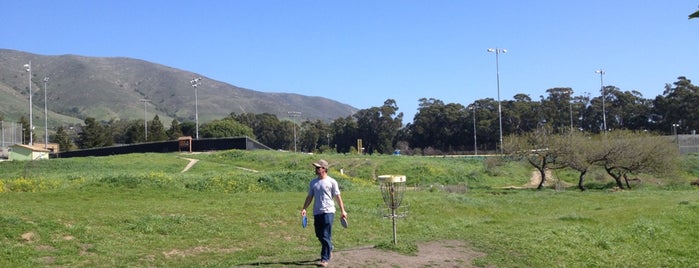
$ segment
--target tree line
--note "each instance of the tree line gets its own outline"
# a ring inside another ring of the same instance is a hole
[[[504,136],[526,134],[546,126],[552,133],[579,132],[595,134],[619,130],[643,131],[658,134],[691,133],[699,127],[699,88],[682,75],[673,84],[666,84],[663,93],[652,99],[645,99],[638,90],[624,91],[614,86],[603,86],[595,96],[586,93],[575,95],[571,88],[561,87],[546,89],[546,94],[534,98],[525,94],[515,94],[513,99],[500,101],[502,113],[498,114],[498,102],[492,98],[479,99],[467,105],[456,103],[445,103],[439,99],[423,98],[419,100],[418,110],[411,122],[403,125],[403,115],[394,99],[388,99],[380,106],[360,110],[351,115],[338,118],[330,122],[306,120],[298,123],[290,118],[280,118],[272,114],[230,114],[224,118],[203,124],[199,128],[201,138],[248,136],[274,149],[308,152],[369,153],[390,154],[399,149],[403,154],[453,154],[479,152],[495,152],[499,146],[499,118],[502,117],[502,131]],[[157,115],[151,120],[115,120],[100,122],[92,118],[86,118],[83,125],[59,127],[49,141],[59,143],[62,149],[87,148],[155,141],[172,140],[182,136],[195,136],[196,126],[194,122],[173,120],[167,130]],[[22,117],[20,122],[25,130],[29,127],[26,118]],[[29,131],[24,131],[25,141],[29,140]]]

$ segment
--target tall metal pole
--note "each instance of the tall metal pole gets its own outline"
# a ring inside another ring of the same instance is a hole
[[[195,91],[195,112],[196,132],[196,139],[199,139],[199,129],[198,110],[198,87],[201,83],[202,78],[201,77],[197,77],[190,81],[190,82],[193,87]]]
[[[31,77],[32,79],[31,61],[29,61],[29,63],[24,65],[24,66],[26,70],[29,74],[28,83],[29,81],[29,145],[33,147],[33,119],[32,106],[33,108],[32,101],[32,86]]]
[[[47,106],[47,101],[48,103],[47,94],[47,83],[49,79],[48,75],[47,77],[46,75],[43,80],[44,82],[44,102],[45,124],[45,149],[48,149],[48,125]]]
[[[296,122],[295,118],[298,117],[300,117],[301,113],[302,112],[289,111],[288,114],[292,119],[293,126],[294,144],[294,152],[298,151],[297,150],[297,141],[296,126]]]
[[[603,130],[606,135],[607,130],[606,115],[606,103],[605,105],[606,97],[606,90],[603,84],[603,76],[605,73],[605,71],[601,69],[594,72],[600,74],[600,80],[602,95],[602,100],[603,120]]]
[[[672,126],[673,134],[675,137],[675,141],[679,151],[681,152],[680,149],[681,149],[680,146],[678,134],[677,127],[678,129],[679,125],[678,123],[673,123]]]
[[[572,95],[573,91],[571,88],[569,91],[568,89],[569,100],[568,98],[569,105],[570,123],[571,133],[573,130],[573,120],[572,103]]]
[[[470,106],[470,108],[473,112],[473,129],[474,147],[474,155],[478,155],[477,146],[477,135],[476,130],[477,132],[476,125],[476,106],[474,105],[472,106]]]
[[[147,142],[148,140],[148,135],[147,118],[147,103],[151,100],[145,99],[141,99],[140,101],[144,103],[144,130],[145,138],[144,142]]]
[[[486,51],[490,52],[494,52],[496,57],[496,67],[497,89],[498,110],[499,124],[499,138],[500,152],[502,155],[503,151],[503,147],[502,149],[503,141],[503,132],[502,121],[501,106],[500,95],[499,62],[499,54],[501,53],[505,53],[508,51],[505,49],[497,48],[491,49],[493,48],[490,48]]]

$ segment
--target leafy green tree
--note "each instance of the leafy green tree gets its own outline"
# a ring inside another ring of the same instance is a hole
[[[453,103],[445,104],[440,100],[422,98],[414,122],[410,127],[413,138],[411,142],[414,146],[424,148],[431,147],[443,151],[465,150],[465,142],[467,139],[467,130],[471,124],[470,123],[469,111],[462,105]]]
[[[341,153],[345,153],[352,152],[352,147],[356,150],[355,146],[357,143],[357,139],[359,139],[359,134],[358,125],[356,119],[352,116],[348,116],[344,118],[338,118],[333,121],[330,126],[331,130],[333,134],[333,146],[335,146],[337,152]]]
[[[359,135],[362,139],[367,152],[372,153],[375,151],[379,153],[392,153],[394,140],[398,131],[402,126],[402,121],[403,113],[397,113],[398,107],[394,99],[387,99],[381,107],[372,107],[368,109],[361,110],[354,114],[357,121]]]
[[[612,93],[617,95],[616,96],[611,108],[613,114],[612,118],[616,119],[617,126],[619,129],[642,130],[647,130],[651,128],[650,119],[652,108],[652,102],[644,97],[639,91],[634,90],[632,91],[617,91]]]
[[[314,121],[305,121],[302,123],[301,130],[299,134],[299,141],[303,152],[304,151],[311,152],[317,152],[321,145],[326,144],[327,146],[327,140],[330,133],[330,126],[326,124],[319,120]]]
[[[489,98],[476,100],[473,105],[477,105],[477,113],[476,117],[477,121],[477,138],[479,147],[489,150],[496,150],[499,142],[499,126],[498,103],[495,99]],[[513,123],[516,119],[517,116],[512,116],[512,112],[508,112],[509,116],[503,112],[503,135],[506,136],[514,132],[510,129],[517,123]],[[502,110],[507,111],[511,111],[515,102],[506,102]]]
[[[136,120],[128,121],[123,127],[119,127],[124,129],[120,139],[119,143],[129,144],[140,143],[145,142],[145,135],[144,122],[141,118]]]
[[[155,115],[153,119],[153,120],[148,123],[148,141],[164,141],[168,139],[166,132],[162,123],[160,120],[158,115]]]
[[[84,120],[84,125],[81,132],[79,133],[79,137],[77,142],[79,147],[84,149],[89,148],[95,148],[109,146],[113,145],[113,140],[111,135],[108,131],[108,127],[96,121],[96,118],[89,117]]]
[[[514,101],[509,105],[508,110],[511,112],[504,124],[512,127],[512,133],[519,134],[525,133],[530,131],[536,129],[540,122],[541,116],[540,106],[538,102],[533,102],[529,96],[525,94],[518,94],[514,96]],[[476,103],[476,107],[481,106]]]
[[[662,95],[656,97],[653,103],[654,108],[653,112],[656,125],[656,129],[665,133],[670,133],[673,124],[679,124],[677,131],[680,133],[688,133],[692,130],[699,129],[699,101],[699,87],[692,84],[690,80],[682,76],[677,81],[673,83],[674,87],[669,84],[665,86],[665,90]]]
[[[585,130],[584,123],[585,114],[586,108],[590,102],[590,97],[588,92],[582,95],[574,96],[572,100],[573,117],[574,123],[574,129],[581,131]]]
[[[258,141],[272,148],[286,148],[284,149],[293,148],[293,125],[288,126],[279,120],[276,115],[268,113],[259,114],[247,113],[238,115],[234,114],[229,115],[237,121],[253,129],[254,134]],[[290,143],[292,147],[288,147]]]
[[[545,91],[549,94],[546,99],[542,99],[542,109],[541,111],[545,118],[547,123],[552,126],[554,131],[558,133],[563,132],[569,132],[572,119],[572,96],[573,92],[572,88],[566,87],[549,88]]]
[[[180,128],[183,134],[183,136],[189,136],[195,138],[196,138],[196,123],[191,121],[185,121],[180,124]]]
[[[56,131],[56,132],[52,137],[51,142],[56,143],[59,145],[59,150],[62,151],[70,151],[74,149],[74,144],[70,136],[65,130],[64,126],[59,126]]]
[[[175,119],[173,119],[171,123],[170,127],[166,132],[166,134],[170,140],[176,140],[180,137],[184,136],[182,132],[181,126],[180,126],[179,122]]]
[[[109,129],[112,134],[113,142],[117,144],[130,144],[135,142],[127,135],[131,134],[128,131],[132,124],[136,124],[137,122],[126,120],[109,120],[111,121],[107,124]],[[143,123],[141,119],[140,123],[141,129],[141,135],[143,131]]]
[[[206,124],[202,125],[200,129],[200,133],[201,137],[208,138],[213,138],[236,137],[245,136],[255,138],[254,134],[251,128],[240,123],[230,117],[227,117],[222,119],[213,121]]]
[[[611,130],[622,129],[622,121],[620,118],[620,107],[615,107],[615,103],[619,103],[617,98],[620,94],[620,89],[614,86],[607,85],[600,89],[600,95],[591,99],[590,104],[585,111],[584,120],[584,129],[596,133],[600,133],[604,132],[604,128],[605,116],[606,118],[606,123],[607,131]]]

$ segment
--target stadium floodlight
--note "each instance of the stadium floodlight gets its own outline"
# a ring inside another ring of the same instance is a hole
[[[605,71],[601,69],[597,70],[594,70],[596,71],[594,72],[600,75],[600,81],[602,97],[602,103],[603,123],[603,130],[606,135],[607,130],[606,117],[606,107],[605,102],[606,96],[606,92],[603,81],[603,76],[605,73]]]
[[[198,110],[198,87],[201,83],[202,78],[200,77],[196,77],[190,81],[191,84],[195,91],[195,114],[196,134],[196,139],[199,139],[199,129]]]
[[[45,125],[45,148],[43,149],[48,149],[48,125],[47,106],[48,101],[47,96],[47,84],[49,80],[49,76],[45,76],[43,80],[44,82],[44,102]]]
[[[29,73],[28,84],[29,82],[29,145],[33,147],[33,132],[34,128],[33,126],[32,99],[32,84],[31,80],[32,74],[31,61],[28,62],[30,63],[24,65],[25,70]]]
[[[501,108],[500,91],[499,67],[499,54],[502,53],[507,53],[507,49],[495,48],[488,48],[487,51],[491,53],[495,53],[496,59],[496,68],[497,90],[498,111],[499,125],[499,137],[500,153],[502,154],[503,139],[502,116]]]

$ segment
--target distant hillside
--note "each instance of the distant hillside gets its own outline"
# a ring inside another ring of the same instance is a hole
[[[167,126],[174,117],[181,122],[195,120],[195,94],[190,82],[194,77],[200,76],[204,78],[198,89],[198,106],[200,123],[222,118],[232,113],[272,113],[283,119],[287,118],[289,111],[302,112],[302,119],[330,121],[340,117],[345,117],[355,112],[356,108],[326,98],[287,93],[266,93],[243,88],[210,79],[190,71],[181,70],[137,59],[88,57],[74,55],[46,56],[5,49],[0,49],[0,114],[4,115],[6,121],[17,121],[21,115],[28,116],[28,74],[22,66],[32,61],[32,97],[34,106],[33,113],[36,125],[43,125],[44,105],[44,76],[49,77],[47,94],[50,126],[68,123],[80,123],[87,117],[93,117],[103,121],[142,119],[144,115],[144,99],[150,100],[147,104],[148,120],[157,114]]]

